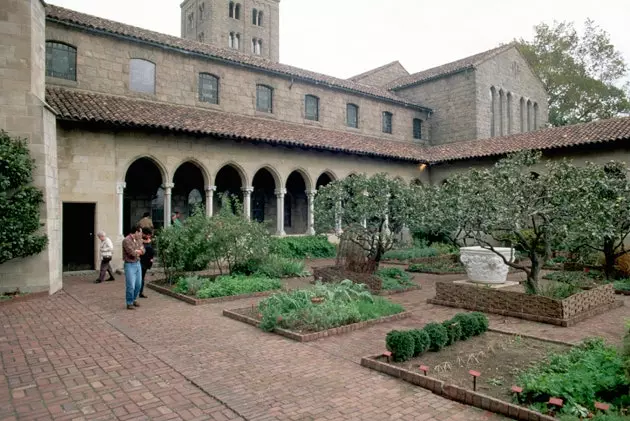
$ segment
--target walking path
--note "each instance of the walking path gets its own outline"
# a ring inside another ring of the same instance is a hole
[[[64,291],[53,296],[0,305],[0,362],[3,374],[0,378],[0,420],[252,420],[384,420],[453,421],[500,420],[499,416],[450,401],[417,387],[361,367],[360,357],[384,351],[384,335],[393,328],[420,327],[429,321],[447,319],[459,310],[426,304],[426,299],[434,294],[434,280],[447,278],[426,275],[418,278],[424,289],[392,297],[414,313],[411,318],[305,344],[301,344],[221,316],[222,308],[248,307],[254,301],[248,300],[200,306],[192,306],[149,290],[149,298],[141,301],[141,307],[134,311],[124,310],[124,282],[120,280],[94,285],[85,277],[64,278]],[[624,330],[624,320],[630,318],[630,301],[625,306],[569,328],[562,328],[498,316],[490,316],[492,327],[566,341],[577,341],[587,336],[599,335],[619,343]]]

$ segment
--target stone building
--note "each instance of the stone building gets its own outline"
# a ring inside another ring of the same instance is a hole
[[[96,231],[105,230],[119,249],[122,236],[145,212],[150,212],[157,226],[169,225],[171,212],[177,209],[186,217],[196,205],[203,205],[208,216],[217,211],[226,192],[241,199],[245,216],[266,223],[276,235],[313,234],[313,200],[319,187],[354,173],[388,173],[411,182],[434,183],[472,165],[486,165],[505,153],[524,148],[543,149],[550,155],[614,156],[630,134],[630,119],[618,119],[561,129],[541,129],[547,122],[547,100],[542,86],[514,45],[507,45],[412,75],[396,62],[345,80],[282,64],[278,60],[278,0],[187,0],[181,5],[183,37],[174,37],[31,0],[4,0],[0,16],[0,128],[29,139],[37,167],[34,183],[44,191],[43,227],[51,242],[44,254],[0,265],[0,290],[58,291],[63,271],[94,268],[97,257]],[[120,265],[119,251],[113,264]]]

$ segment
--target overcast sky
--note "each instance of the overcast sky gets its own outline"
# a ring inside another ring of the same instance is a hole
[[[630,0],[479,0],[473,1],[451,0],[425,1],[415,0],[282,0],[280,4],[280,62],[339,77],[346,78],[397,59],[412,73],[486,50],[520,37],[531,38],[534,25],[543,21],[551,23],[555,20],[575,21],[578,27],[589,17],[610,34],[613,43],[623,54],[626,62],[630,62]],[[106,18],[173,35],[180,36],[180,0],[50,0],[50,3]]]

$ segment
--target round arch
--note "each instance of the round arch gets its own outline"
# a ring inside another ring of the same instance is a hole
[[[295,173],[299,174],[303,179],[305,185],[305,189],[310,192],[313,188],[313,183],[311,178],[307,171],[300,167],[296,167],[291,170],[288,174],[285,180],[284,185],[286,187],[288,181],[292,174]]]
[[[204,187],[212,185],[209,172],[206,166],[200,161],[196,158],[192,157],[188,157],[181,160],[172,168],[174,168],[171,174],[171,182],[175,182],[175,175],[180,167],[185,164],[188,163],[192,164],[197,167],[200,171],[203,177],[204,183]]]
[[[124,176],[125,187],[123,191],[122,214],[122,233],[126,234],[138,221],[147,216],[152,218],[154,228],[163,226],[165,205],[164,197],[164,188],[166,171],[164,166],[157,160],[150,156],[140,156],[127,163]]]
[[[249,185],[249,180],[245,171],[242,166],[233,161],[229,161],[220,165],[215,173],[213,174],[212,179],[216,185],[216,183],[218,174],[226,167],[231,167],[237,172],[240,177],[241,185],[245,186]]]
[[[122,167],[121,175],[122,173],[121,181],[124,181],[128,172],[130,167],[137,161],[143,159],[147,159],[151,161],[157,167],[160,172],[163,184],[168,182],[170,180],[169,173],[166,167],[159,159],[152,155],[148,154],[141,154],[143,155],[138,155],[126,161]]]
[[[254,178],[259,171],[263,169],[268,171],[272,176],[274,180],[276,187],[276,188],[280,188],[284,185],[282,181],[282,178],[279,172],[272,166],[268,164],[264,164],[254,169],[251,174],[253,175],[251,177],[252,183]]]

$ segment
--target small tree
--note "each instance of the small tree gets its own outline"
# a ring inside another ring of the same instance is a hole
[[[40,221],[40,207],[43,202],[43,195],[40,190],[31,185],[34,162],[30,157],[29,149],[25,140],[10,137],[4,130],[0,130],[0,264],[16,258],[21,258],[37,254],[45,249],[47,242],[47,237],[38,233],[42,225]]]
[[[391,232],[399,232],[408,221],[411,214],[411,188],[401,180],[388,178],[386,174],[382,173],[369,177],[362,175],[354,176],[332,182],[318,191],[315,202],[315,217],[318,232],[342,228],[341,241],[353,244],[355,248],[360,249],[369,263],[369,268],[375,271],[385,252],[393,248],[396,240]]]

